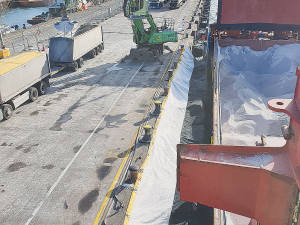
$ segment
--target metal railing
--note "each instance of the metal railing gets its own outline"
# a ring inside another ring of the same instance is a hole
[[[54,24],[58,22],[62,19],[59,17],[30,27],[26,29],[21,29],[10,33],[3,36],[3,42],[5,47],[10,49],[11,54],[13,54],[29,50],[42,51],[44,47],[48,47],[50,38],[57,36],[62,36],[63,33],[55,29]],[[99,5],[90,8],[90,9],[73,13],[68,15],[71,21],[77,21],[79,26],[86,23],[99,23],[113,16],[122,12],[123,0],[111,0],[111,1],[103,3]]]

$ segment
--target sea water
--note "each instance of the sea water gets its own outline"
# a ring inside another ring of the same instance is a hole
[[[0,12],[0,23],[3,24],[11,26],[18,25],[21,29],[25,23],[26,27],[31,26],[31,25],[27,23],[27,20],[31,19],[36,16],[42,14],[42,12],[46,12],[48,11],[48,7],[37,7],[33,8],[9,8],[5,9]]]

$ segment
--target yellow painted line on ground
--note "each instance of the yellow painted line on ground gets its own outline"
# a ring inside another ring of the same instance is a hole
[[[98,225],[101,215],[113,190],[122,170],[125,163],[128,157],[129,151],[131,149],[134,142],[138,134],[139,129],[138,129],[127,152],[117,173],[105,198],[99,211],[93,224],[94,225]],[[134,189],[138,191],[139,184],[142,178],[142,172],[141,170],[145,169],[146,166],[148,162],[152,151],[152,147],[154,143],[155,133],[156,135],[156,129],[155,129],[152,136],[152,139],[149,146],[148,153],[148,154],[141,167],[138,173],[138,178],[135,183]],[[124,225],[128,225],[129,221],[129,218],[136,195],[136,191],[133,191],[131,195],[130,200],[128,205],[124,222]],[[174,52],[173,53],[169,62],[161,78],[159,83],[159,85],[162,80],[170,64],[179,45],[181,40],[184,35],[182,35],[179,40]],[[159,118],[156,122],[155,127],[157,128],[161,116],[163,112],[163,108],[165,105],[165,101],[166,103],[167,96],[166,96],[162,105],[162,110],[159,116]],[[174,72],[176,71],[181,60],[182,55],[181,55],[178,62],[176,70]],[[148,111],[150,106],[150,103],[145,113],[145,115]],[[186,23],[184,31],[185,31],[187,27],[188,23]],[[171,82],[171,78],[169,82],[169,88],[171,83]],[[150,102],[151,103],[154,98],[154,96],[153,96]],[[189,21],[191,18],[193,13],[192,12]],[[194,5],[196,6],[198,2]]]
[[[5,39],[11,43],[10,39],[8,39],[8,38],[4,36],[4,40]]]
[[[94,225],[98,225],[100,219],[103,211],[104,210],[108,200],[109,199],[114,188],[120,175],[125,164],[128,158],[128,156],[135,141],[138,135],[139,131],[141,125],[140,125],[136,132],[128,150],[127,151],[125,156],[121,164],[113,181],[105,198],[97,215],[93,224]],[[144,115],[145,115],[146,115],[149,109],[150,105],[149,103],[149,105]],[[144,64],[143,62],[142,66]],[[144,118],[146,116],[142,117]]]
[[[64,68],[65,70],[65,67],[61,67],[59,70],[52,72],[51,71],[51,76],[52,76],[57,73],[63,70]]]
[[[137,130],[135,135],[127,152],[119,168],[115,177],[103,202],[99,211],[93,224],[94,225],[98,225],[98,223],[100,219],[102,213],[112,192],[115,186],[117,181],[119,178],[120,174],[127,159],[134,142],[137,136],[138,132],[138,130]]]
[[[155,128],[152,134],[152,138],[148,149],[148,154],[139,170],[138,174],[138,178],[135,183],[134,187],[134,191],[132,191],[132,192],[129,203],[127,209],[125,218],[124,223],[124,225],[128,225],[133,205],[136,197],[140,182],[142,178],[142,174],[150,158],[151,152],[152,154],[152,149],[154,144],[154,140],[156,135],[158,125],[163,112],[167,96],[164,99],[162,106],[161,112],[157,120],[156,121],[154,128]]]
[[[142,174],[150,158],[150,156],[152,152],[152,148],[154,144],[154,141],[157,129],[155,129],[152,135],[152,139],[149,146],[148,153],[148,154],[141,167],[138,174],[138,178],[134,186],[134,191],[132,191],[132,192],[125,216],[124,225],[128,225],[133,205],[136,197],[140,182],[142,178]],[[164,110],[164,107],[168,96],[167,95],[164,99],[161,112],[156,122],[154,127],[157,128],[160,121],[161,116]],[[170,78],[168,85],[170,89],[171,81],[175,73],[178,69],[178,67],[181,61],[183,53],[184,50],[183,50],[180,57],[179,56],[179,61],[175,70],[172,75],[172,78]],[[178,47],[183,35],[182,35],[178,42],[178,43],[165,71],[161,79],[163,78],[165,73],[169,66],[172,59],[173,59],[175,52]],[[184,33],[187,27],[188,22],[186,25],[183,33]],[[197,1],[194,8],[197,6],[198,2]],[[189,22],[191,18],[193,13],[191,13]]]

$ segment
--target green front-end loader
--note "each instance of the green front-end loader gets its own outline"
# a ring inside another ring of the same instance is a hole
[[[133,39],[137,46],[137,47],[131,50],[130,55],[131,59],[147,60],[151,60],[163,53],[163,44],[167,42],[174,42],[178,41],[177,34],[174,30],[174,20],[167,18],[165,18],[161,27],[158,27],[155,23],[150,13],[148,13],[146,0],[124,0],[123,10],[124,12],[124,16],[130,18],[132,21],[132,28],[134,35]]]

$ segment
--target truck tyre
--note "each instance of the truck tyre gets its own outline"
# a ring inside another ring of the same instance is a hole
[[[72,71],[74,72],[78,70],[78,65],[77,61],[74,61],[73,64]]]
[[[96,47],[96,53],[98,56],[101,52],[101,46],[97,46],[99,47]]]
[[[95,58],[96,57],[96,53],[95,49],[92,49],[90,53],[91,58]]]
[[[2,110],[3,116],[4,119],[7,120],[10,118],[11,118],[11,117],[13,113],[13,109],[11,105],[9,104],[3,104]]]
[[[44,95],[47,91],[48,85],[46,81],[43,80],[39,83],[38,88],[39,95]]]
[[[84,61],[83,58],[79,58],[77,61],[79,62],[77,62],[78,64],[78,68],[80,68],[84,65]]]
[[[29,90],[29,98],[33,103],[36,99],[37,101],[38,95],[38,90],[34,87],[30,87]]]

